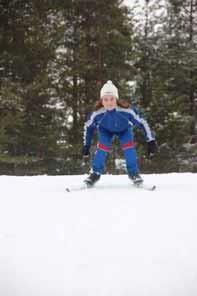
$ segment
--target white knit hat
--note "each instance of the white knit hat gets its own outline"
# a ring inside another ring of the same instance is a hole
[[[100,98],[101,98],[105,95],[111,95],[117,98],[117,99],[119,98],[118,91],[117,87],[113,84],[111,80],[108,80],[107,83],[104,84],[100,91]]]

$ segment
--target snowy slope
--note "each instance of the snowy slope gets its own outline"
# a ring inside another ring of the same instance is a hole
[[[96,188],[79,192],[65,193],[65,187],[70,184],[74,184],[85,178],[81,176],[55,176],[16,177],[0,176],[0,183],[1,192],[0,197],[0,295],[5,296],[132,296],[197,296],[197,174],[175,174],[143,175],[147,183],[157,184],[158,188],[155,192],[142,191],[128,186],[129,182],[126,176],[103,176]]]

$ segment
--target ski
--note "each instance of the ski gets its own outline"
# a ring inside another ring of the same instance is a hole
[[[80,185],[74,186],[72,186],[66,187],[66,192],[72,192],[77,191],[88,190],[93,188],[102,189],[102,187],[92,186],[87,186],[85,183]],[[137,185],[133,184],[129,184],[129,186],[131,186],[137,189],[140,189],[150,191],[154,191],[156,189],[156,185],[151,185],[142,183],[142,184]],[[112,187],[113,189],[113,186]]]
[[[138,185],[132,184],[132,186],[134,186],[135,188],[142,189],[150,191],[154,191],[156,189],[156,185],[143,184],[143,183]]]
[[[88,187],[85,183],[83,184],[75,186],[72,186],[66,187],[66,192],[80,191],[83,190],[93,188],[93,185],[92,187]]]

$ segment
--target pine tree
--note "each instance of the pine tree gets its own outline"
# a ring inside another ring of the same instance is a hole
[[[64,83],[63,88],[65,91],[64,101],[67,112],[67,116],[73,120],[65,128],[65,135],[67,144],[68,160],[72,159],[73,155],[79,155],[82,146],[83,128],[84,122],[88,113],[93,110],[93,106],[99,97],[99,90],[104,82],[109,79],[113,80],[116,85],[123,90],[129,76],[130,65],[128,61],[131,49],[131,28],[129,23],[128,12],[127,8],[120,5],[122,1],[113,0],[107,1],[74,1],[66,3],[63,11],[65,26],[65,40],[61,47],[59,59],[64,59],[65,64],[63,64],[61,73],[64,75]],[[76,166],[80,166],[80,162],[75,162]]]
[[[180,1],[165,1],[163,8],[157,1],[146,1],[144,22],[138,21],[136,41],[136,67],[138,71],[136,76],[137,86],[136,96],[141,98],[138,102],[150,119],[151,126],[155,129],[160,150],[158,157],[152,165],[154,170],[159,170],[158,164],[165,163],[162,166],[166,171],[179,169],[179,162],[178,155],[183,143],[187,141],[190,136],[193,113],[189,110],[191,106],[190,102],[193,101],[191,91],[195,89],[195,79],[191,79],[191,73],[195,68],[194,58],[195,52],[193,43],[193,50],[191,50],[191,42],[189,42],[189,37],[191,33],[191,17],[189,17],[191,10],[186,10],[186,6],[191,8],[191,1],[185,1],[184,4]]]
[[[55,154],[57,147],[56,143],[57,135],[55,128],[56,121],[50,100],[52,89],[48,72],[48,63],[54,56],[55,45],[51,42],[54,32],[50,17],[50,8],[45,1],[41,3],[40,1],[25,1],[20,0],[16,1],[1,1],[1,40],[1,49],[2,73],[0,81],[1,85],[1,91],[2,111],[8,120],[4,120],[2,137],[9,140],[9,145],[4,145],[1,150],[2,155],[6,154],[11,157],[28,157],[33,156],[43,159]],[[11,113],[5,106],[6,101],[14,102],[15,111]]]

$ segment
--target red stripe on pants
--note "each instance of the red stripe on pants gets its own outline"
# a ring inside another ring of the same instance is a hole
[[[110,152],[110,148],[101,143],[98,143],[97,145],[97,149],[98,147],[101,151],[102,150],[106,152]]]
[[[121,145],[123,146],[121,146],[123,150],[130,149],[128,148],[133,148],[135,145],[136,144],[132,141],[130,141],[124,144]]]

